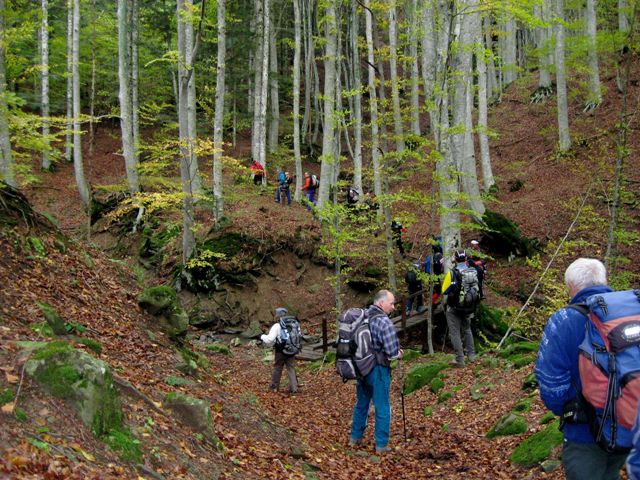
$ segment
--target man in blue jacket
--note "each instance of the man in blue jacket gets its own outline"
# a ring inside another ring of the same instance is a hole
[[[580,379],[578,363],[579,347],[584,338],[587,317],[574,308],[565,307],[552,314],[545,327],[538,354],[535,371],[539,386],[541,398],[545,404],[555,415],[562,416],[565,405],[577,398],[582,387]],[[567,480],[615,480],[620,478],[620,470],[626,460],[626,455],[607,453],[596,444],[588,423],[576,423],[566,422],[563,429],[564,443],[562,458]],[[606,269],[602,263],[595,259],[579,258],[568,267],[565,273],[565,282],[571,297],[570,304],[582,303],[588,296],[613,291],[607,286]]]

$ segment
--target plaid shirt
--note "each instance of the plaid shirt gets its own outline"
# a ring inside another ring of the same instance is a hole
[[[370,327],[372,339],[372,347],[377,352],[383,353],[387,360],[391,360],[398,357],[399,353],[399,342],[397,334],[392,322],[386,314],[376,305],[369,306],[368,315],[370,322]]]

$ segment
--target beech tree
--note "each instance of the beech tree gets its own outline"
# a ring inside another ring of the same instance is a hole
[[[80,17],[81,13],[80,6],[80,0],[73,0],[72,68],[73,102],[73,159],[75,176],[81,200],[85,207],[89,209],[90,199],[90,194],[84,174],[84,167],[82,149],[82,135],[80,85]]]
[[[216,88],[215,95],[214,131],[213,136],[214,143],[213,164],[213,183],[214,211],[216,222],[222,218],[224,210],[223,199],[222,164],[222,157],[224,153],[223,136],[223,130],[225,103],[226,59],[226,4],[225,0],[217,0],[217,27],[218,31],[217,38]]]
[[[73,0],[67,0],[67,63],[66,78],[67,82],[66,99],[66,131],[65,154],[65,158],[68,163],[73,162],[73,74],[73,17],[74,7]]]
[[[134,136],[133,100],[132,95],[132,71],[131,38],[132,21],[133,16],[130,10],[130,0],[118,0],[117,16],[118,20],[118,54],[119,88],[120,117],[123,153],[129,190],[133,193],[140,190],[138,171],[138,166]]]
[[[294,156],[296,175],[296,181],[294,197],[296,201],[300,200],[303,177],[302,161],[300,143],[300,90],[301,82],[300,78],[301,68],[301,52],[302,48],[301,27],[301,13],[300,0],[293,0],[294,22],[294,43],[293,76],[293,110],[292,114],[293,130],[293,140]]]
[[[556,16],[555,23],[555,52],[557,112],[559,141],[559,151],[563,152],[569,150],[571,145],[568,116],[568,107],[565,62],[565,40],[564,13],[564,0],[555,0],[555,12]]]
[[[9,128],[7,93],[8,93],[5,69],[5,48],[6,44],[5,15],[5,5],[4,0],[0,0],[0,173],[4,181],[12,186],[16,186],[13,157],[11,147]]]
[[[51,170],[51,153],[49,137],[50,127],[49,82],[49,45],[48,0],[41,0],[41,15],[40,38],[41,66],[41,104],[43,148],[42,155],[42,170]]]
[[[587,99],[585,106],[585,111],[590,111],[597,107],[602,102],[602,96],[600,83],[599,70],[597,47],[597,17],[596,13],[597,7],[597,0],[586,0],[585,18],[587,25],[588,49],[589,83],[589,89]]]

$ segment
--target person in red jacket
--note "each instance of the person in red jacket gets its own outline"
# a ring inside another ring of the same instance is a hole
[[[305,195],[309,203],[307,206],[307,210],[311,210],[311,204],[315,205],[315,195],[317,186],[314,184],[312,176],[309,172],[304,172],[305,182],[301,190]]]
[[[256,160],[254,160],[250,168],[253,175],[253,179],[254,185],[261,185],[262,183],[265,171],[263,166]]]

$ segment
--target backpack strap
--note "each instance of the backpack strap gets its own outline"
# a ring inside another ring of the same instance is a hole
[[[569,304],[565,306],[565,308],[572,309],[577,311],[583,315],[587,317],[589,317],[590,310],[586,303],[577,303],[575,304]]]

